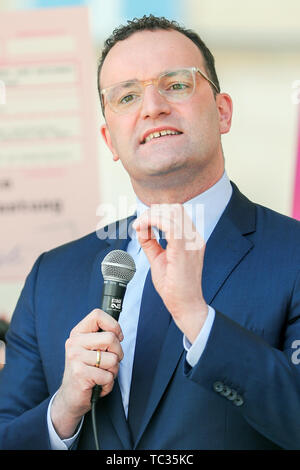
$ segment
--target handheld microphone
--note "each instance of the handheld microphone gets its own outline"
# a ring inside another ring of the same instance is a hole
[[[113,250],[106,255],[101,264],[101,269],[104,281],[103,291],[101,305],[101,309],[113,317],[118,321],[122,308],[124,298],[128,282],[131,280],[135,273],[136,269],[133,258],[126,252],[122,250]],[[99,450],[99,446],[96,421],[96,404],[102,389],[101,385],[97,385],[93,387],[91,399],[92,409],[92,424],[96,450]]]
[[[122,309],[123,301],[128,283],[134,275],[136,270],[135,264],[133,258],[126,252],[122,250],[113,250],[106,255],[101,264],[101,269],[104,280],[102,299],[100,308],[118,321]],[[101,392],[101,385],[95,385],[92,392],[91,402],[95,403],[98,399]]]

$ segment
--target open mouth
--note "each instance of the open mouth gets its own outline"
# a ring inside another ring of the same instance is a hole
[[[162,137],[168,136],[181,135],[182,133],[183,132],[167,129],[163,129],[165,130],[157,131],[156,131],[147,135],[141,142],[141,144],[144,144],[149,142],[154,139],[158,139]]]

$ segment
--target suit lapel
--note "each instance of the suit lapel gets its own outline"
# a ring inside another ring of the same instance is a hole
[[[253,247],[253,242],[244,236],[255,231],[255,205],[242,195],[233,183],[233,193],[230,201],[208,241],[206,246],[202,279],[202,286],[204,298],[208,304],[212,304],[213,300],[230,274]]]

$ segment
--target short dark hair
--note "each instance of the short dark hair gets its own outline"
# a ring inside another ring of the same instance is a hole
[[[145,15],[141,18],[135,18],[132,20],[128,20],[126,25],[122,25],[115,29],[110,36],[106,39],[98,65],[97,74],[97,83],[103,115],[104,115],[104,108],[101,95],[100,76],[101,71],[105,58],[114,45],[118,42],[126,39],[136,32],[148,30],[150,31],[161,30],[174,30],[183,34],[194,42],[200,50],[204,58],[207,75],[215,83],[220,93],[220,87],[215,68],[215,58],[197,33],[192,30],[179,25],[179,23],[173,20],[169,20],[164,17],[157,17],[151,14],[150,16]],[[217,91],[213,88],[212,88],[215,96]]]

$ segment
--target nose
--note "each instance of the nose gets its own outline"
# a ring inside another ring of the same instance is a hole
[[[162,114],[170,114],[171,110],[170,104],[166,100],[159,92],[155,85],[146,85],[144,90],[144,94],[141,107],[141,116],[143,119],[148,118],[156,119],[158,117]]]

